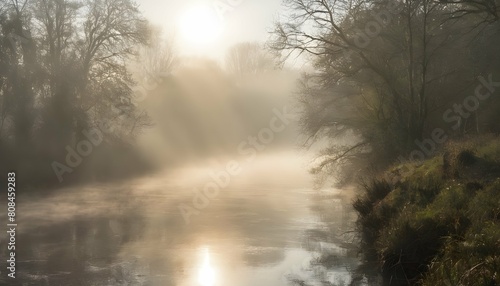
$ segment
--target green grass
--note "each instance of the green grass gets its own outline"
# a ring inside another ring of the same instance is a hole
[[[449,143],[442,154],[423,162],[411,162],[391,168],[385,175],[364,186],[365,193],[355,201],[354,207],[359,213],[358,224],[367,259],[378,260],[383,278],[392,285],[500,285],[500,141],[497,136],[466,141]]]

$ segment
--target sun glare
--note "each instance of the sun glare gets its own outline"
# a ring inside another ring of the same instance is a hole
[[[205,45],[210,44],[216,41],[222,32],[222,25],[221,21],[217,15],[215,10],[208,6],[199,5],[190,8],[183,13],[179,20],[180,33],[183,39],[190,44],[199,45]]]
[[[215,272],[211,264],[210,259],[210,254],[208,249],[204,249],[203,252],[203,264],[202,264],[198,274],[198,281],[200,286],[214,286],[215,284]]]

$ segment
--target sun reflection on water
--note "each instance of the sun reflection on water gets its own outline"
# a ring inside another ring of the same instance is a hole
[[[208,248],[204,248],[203,251],[203,262],[200,269],[199,270],[198,277],[198,281],[200,286],[214,286],[215,284],[215,273],[214,269],[211,264],[210,259],[210,253]]]

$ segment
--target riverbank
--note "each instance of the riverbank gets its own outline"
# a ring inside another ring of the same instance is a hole
[[[116,139],[107,141],[101,140],[98,145],[86,140],[81,141],[86,147],[66,146],[66,153],[59,157],[47,155],[37,149],[24,152],[15,148],[15,146],[8,146],[0,144],[0,156],[3,160],[0,165],[0,174],[6,174],[10,172],[15,172],[18,178],[17,187],[24,193],[29,193],[33,195],[48,195],[59,189],[86,185],[96,183],[116,182],[141,176],[157,171],[159,168],[147,160],[136,145]]]
[[[446,146],[441,154],[422,162],[410,162],[389,168],[385,173],[364,185],[364,192],[354,201],[354,207],[359,214],[358,223],[366,262],[376,262],[386,285],[500,285],[500,137],[490,137],[450,143]]]

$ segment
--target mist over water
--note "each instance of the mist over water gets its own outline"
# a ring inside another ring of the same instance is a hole
[[[313,178],[308,172],[314,154],[301,148],[306,138],[301,137],[296,93],[301,71],[280,66],[276,58],[260,43],[242,43],[229,49],[226,62],[216,61],[207,56],[177,55],[171,42],[163,40],[156,29],[148,27],[131,1],[113,1],[87,2],[84,7],[62,3],[52,6],[43,1],[30,8],[40,28],[22,42],[31,48],[34,58],[28,58],[27,46],[5,47],[0,44],[0,53],[9,48],[19,52],[6,55],[24,69],[9,68],[23,76],[22,80],[8,76],[0,94],[2,113],[0,131],[0,154],[3,160],[0,171],[15,174],[18,186],[7,199],[15,206],[15,211],[0,212],[1,220],[15,222],[15,250],[10,247],[13,235],[4,231],[0,232],[0,285],[116,285],[241,286],[316,285],[347,285],[358,265],[355,236],[350,234],[355,218],[350,206],[353,190],[343,191],[327,187],[316,189]],[[59,46],[53,44],[51,21],[65,15],[68,27],[58,25]],[[88,17],[82,30],[76,28],[72,20],[80,17]],[[0,23],[6,30],[14,16],[5,14]],[[118,31],[99,29],[116,23]],[[16,275],[15,279],[5,275],[5,269]],[[15,261],[6,261],[5,257],[14,257]]]
[[[231,285],[294,285],[300,281],[342,283],[350,281],[350,274],[358,265],[352,237],[342,235],[353,227],[354,216],[350,208],[350,199],[332,189],[314,190],[312,176],[307,172],[312,155],[299,149],[298,116],[293,96],[297,75],[294,71],[272,71],[240,77],[229,74],[213,62],[193,59],[153,86],[138,104],[150,117],[152,124],[138,136],[137,152],[155,168],[136,178],[55,189],[45,195],[19,194],[18,220],[23,223],[18,232],[18,283],[25,285],[184,285],[216,286]],[[325,254],[333,265],[323,266]],[[207,185],[212,186],[211,193],[206,192]],[[336,213],[326,217],[324,211]],[[2,241],[8,238],[2,233]]]
[[[0,0],[0,206],[0,285],[79,285],[238,286],[479,285],[499,285],[500,249],[499,201],[500,163],[499,30],[500,11],[498,0],[450,1],[422,1],[210,0],[191,1],[169,0]]]
[[[141,138],[141,144],[151,160],[158,160],[162,163],[183,162],[215,156],[240,156],[242,152],[238,150],[243,142],[256,138],[257,143],[252,145],[259,153],[271,150],[295,148],[299,144],[298,127],[298,114],[293,94],[298,74],[293,71],[269,71],[243,77],[237,77],[221,69],[216,62],[194,59],[179,68],[151,90],[141,104],[155,123],[153,127],[146,130]],[[276,125],[278,130],[267,135],[265,129],[270,129],[270,124]],[[279,116],[277,122],[273,122],[278,114],[288,117],[285,123]],[[264,142],[260,139],[264,136]]]
[[[179,209],[179,204],[190,204],[194,197],[193,189],[202,187],[210,179],[209,172],[220,171],[214,164],[194,164],[175,169],[168,169],[152,175],[122,182],[67,188],[35,201],[29,201],[26,196],[20,196],[19,219],[24,222],[18,234],[21,247],[18,252],[20,262],[18,279],[27,285],[74,285],[83,281],[87,285],[289,285],[295,279],[316,279],[315,266],[331,281],[349,280],[349,269],[354,270],[358,263],[356,258],[347,259],[350,240],[340,235],[351,228],[354,217],[348,206],[349,198],[341,196],[335,190],[313,191],[309,175],[304,170],[306,159],[293,152],[281,151],[259,156],[252,164],[242,164],[243,171],[203,209],[186,224]],[[311,261],[326,252],[340,260],[335,268],[310,265]],[[336,213],[326,221],[322,215],[325,208]],[[337,240],[332,236],[331,229],[336,229]],[[279,176],[274,173],[278,168]]]

